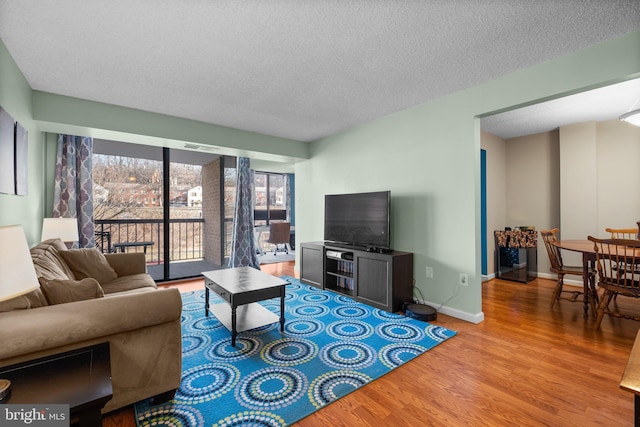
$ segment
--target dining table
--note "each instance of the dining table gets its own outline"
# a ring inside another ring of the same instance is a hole
[[[594,242],[584,239],[586,240],[558,240],[553,244],[559,248],[583,254],[582,255],[583,275],[584,309],[584,317],[588,317],[588,310],[590,304],[595,315],[598,301],[598,296],[595,282],[591,284],[589,282],[589,270],[595,268],[596,258],[596,254]]]

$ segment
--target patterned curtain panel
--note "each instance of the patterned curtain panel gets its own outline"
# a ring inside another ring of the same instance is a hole
[[[91,160],[93,142],[92,138],[66,135],[59,135],[57,146],[53,213],[54,217],[78,218],[79,247],[84,248],[95,247],[94,220],[92,189],[92,165]]]
[[[237,175],[235,208],[231,246],[231,254],[229,260],[228,266],[232,268],[234,267],[249,266],[261,270],[257,259],[254,236],[253,205],[253,173],[250,168],[250,158],[239,157],[237,163]]]

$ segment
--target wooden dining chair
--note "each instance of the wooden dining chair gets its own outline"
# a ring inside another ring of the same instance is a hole
[[[589,235],[588,239],[595,243],[596,262],[599,279],[598,286],[604,290],[604,294],[599,303],[597,311],[597,323],[595,327],[599,328],[605,314],[616,317],[636,320],[640,320],[640,313],[624,313],[617,309],[611,309],[609,305],[614,296],[619,295],[636,298],[640,297],[640,260],[640,239],[598,239]]]
[[[559,230],[557,227],[551,230],[541,230],[540,233],[544,242],[549,258],[551,267],[550,272],[557,274],[557,281],[551,301],[551,307],[553,307],[556,301],[560,299],[568,300],[573,302],[577,301],[580,295],[584,296],[584,290],[574,290],[568,291],[564,289],[564,277],[567,275],[573,275],[582,277],[584,282],[584,273],[583,266],[570,266],[564,265],[560,249],[555,244]],[[589,273],[588,281],[589,285],[588,290],[595,293],[595,271],[589,268],[588,275]],[[594,301],[596,300],[594,295]]]
[[[638,228],[614,229],[610,228],[606,228],[605,231],[610,233],[612,239],[640,239],[640,222],[638,222]],[[618,266],[627,268],[630,266]],[[615,294],[614,299],[618,298]]]
[[[620,229],[606,228],[605,231],[610,233],[610,239],[638,239],[639,228],[628,228]]]

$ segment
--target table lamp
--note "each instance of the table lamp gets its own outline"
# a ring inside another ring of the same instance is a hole
[[[75,242],[79,240],[79,238],[76,218],[44,218],[42,230],[41,241],[43,241],[54,238],[59,238],[69,247]]]
[[[0,227],[0,273],[0,302],[14,298],[31,292],[39,288],[39,284],[27,241],[22,228],[19,224],[15,226],[6,226]],[[0,401],[9,396],[11,384],[9,380],[0,378]]]

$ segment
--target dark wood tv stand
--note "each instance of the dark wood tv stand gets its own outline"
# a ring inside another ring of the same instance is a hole
[[[413,253],[394,251],[387,253],[369,252],[359,248],[350,248],[344,245],[333,245],[328,242],[307,242],[301,244],[301,281],[306,284],[347,295],[360,302],[391,312],[401,311],[403,303],[412,301],[413,276]]]

